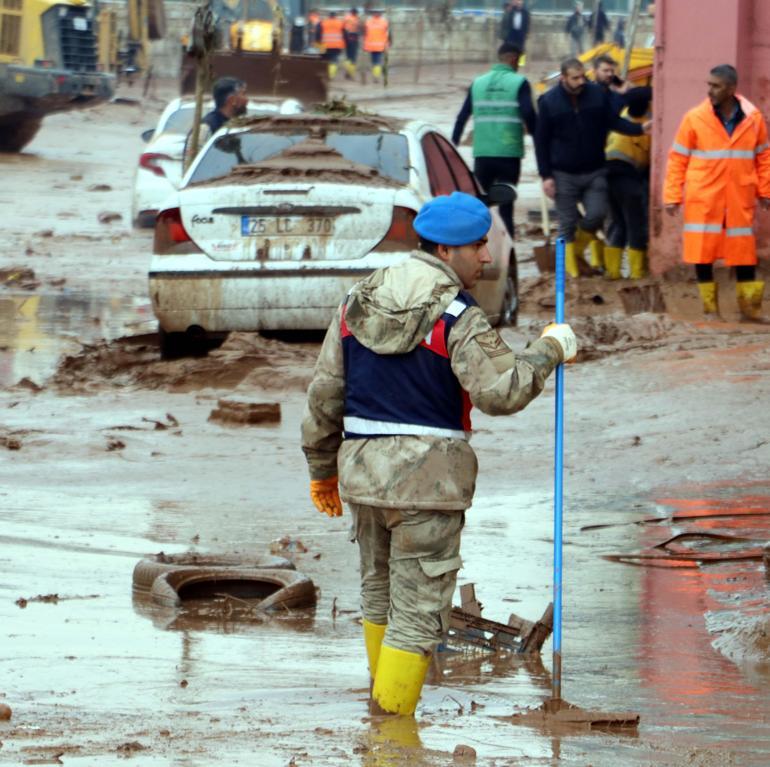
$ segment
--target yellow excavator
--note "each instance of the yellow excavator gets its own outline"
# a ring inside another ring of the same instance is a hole
[[[96,19],[93,5],[85,0],[0,0],[0,152],[19,152],[37,133],[44,117],[50,113],[97,104],[113,96],[115,79],[113,75],[100,70],[97,51]]]

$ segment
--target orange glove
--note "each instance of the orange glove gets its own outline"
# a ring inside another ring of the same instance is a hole
[[[338,490],[338,477],[336,476],[327,479],[317,480],[311,480],[310,485],[310,496],[313,503],[319,512],[327,514],[330,517],[338,517],[343,515],[343,509]]]

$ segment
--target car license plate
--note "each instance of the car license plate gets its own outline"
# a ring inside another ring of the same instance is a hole
[[[334,234],[334,221],[333,217],[302,216],[258,217],[243,215],[241,219],[241,232],[243,237],[258,236],[304,237],[311,236],[329,236]]]

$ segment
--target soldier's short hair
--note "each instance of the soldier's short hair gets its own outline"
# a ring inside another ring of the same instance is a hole
[[[432,241],[419,237],[419,249],[424,252],[430,255],[436,256],[438,252],[438,244]]]
[[[212,91],[215,107],[220,108],[224,106],[229,96],[233,93],[246,87],[245,81],[229,76],[225,76],[216,80],[212,87]]]
[[[511,55],[517,57],[521,57],[521,51],[519,47],[514,44],[508,42],[504,42],[498,47],[497,54],[499,58],[504,56]]]
[[[723,64],[714,67],[710,70],[710,74],[721,79],[728,84],[735,86],[738,82],[738,74],[736,68],[728,64]]]

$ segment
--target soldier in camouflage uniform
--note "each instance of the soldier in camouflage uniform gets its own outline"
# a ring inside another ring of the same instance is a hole
[[[316,365],[303,418],[302,438],[311,478],[311,497],[318,510],[331,516],[342,515],[341,499],[349,504],[360,551],[363,628],[372,681],[372,711],[413,715],[432,653],[446,631],[457,574],[461,566],[460,536],[475,487],[478,460],[469,444],[471,403],[487,414],[500,415],[518,412],[537,396],[557,364],[576,355],[576,340],[569,325],[552,325],[527,350],[514,355],[466,290],[474,286],[491,258],[485,240],[492,220],[487,207],[475,197],[458,192],[426,202],[414,222],[422,248],[404,262],[375,272],[354,286],[329,327]]]

